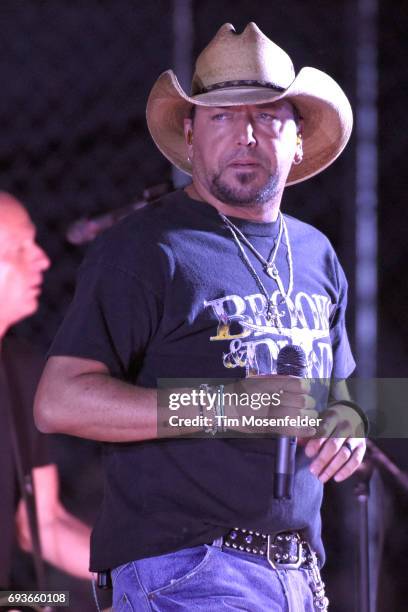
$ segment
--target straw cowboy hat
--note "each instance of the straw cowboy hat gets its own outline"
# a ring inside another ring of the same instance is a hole
[[[229,22],[220,28],[216,35],[198,57],[192,82],[191,97],[184,92],[172,70],[162,73],[152,88],[147,105],[147,124],[152,137],[160,151],[176,166],[190,175],[192,170],[187,154],[183,129],[183,119],[190,116],[192,105],[203,106],[227,106],[265,103],[285,99],[292,102],[303,120],[303,162],[299,165],[292,165],[287,181],[287,186],[309,178],[326,168],[339,156],[350,136],[352,125],[352,111],[347,98],[337,83],[322,71],[309,67],[302,68],[296,77],[291,59],[282,49],[266,37],[254,23],[249,23],[241,35],[236,34],[234,27]]]

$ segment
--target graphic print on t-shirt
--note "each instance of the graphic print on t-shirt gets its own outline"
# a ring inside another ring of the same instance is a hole
[[[254,374],[275,373],[277,356],[282,347],[289,343],[300,346],[304,350],[308,365],[307,376],[317,378],[330,378],[332,369],[333,357],[330,336],[330,320],[335,308],[328,296],[317,294],[309,294],[303,291],[296,292],[284,302],[278,290],[272,294],[272,302],[278,306],[281,317],[281,330],[265,318],[266,299],[260,292],[243,297],[233,294],[209,301],[204,302],[204,307],[211,307],[218,321],[217,334],[210,337],[210,341],[228,342],[227,350],[223,352],[223,365],[227,368],[245,367],[249,365]]]

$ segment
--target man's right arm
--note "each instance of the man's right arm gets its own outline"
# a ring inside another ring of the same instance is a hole
[[[158,411],[158,390],[134,385],[113,377],[105,364],[100,361],[69,356],[51,356],[47,363],[37,389],[34,406],[34,419],[39,430],[44,433],[60,433],[103,442],[134,442],[165,437],[184,437],[202,431],[202,427],[179,425],[175,427],[168,427],[168,411]],[[199,409],[194,406],[185,406],[183,410],[183,416],[193,418],[199,414]],[[176,389],[180,392],[190,389]],[[160,413],[161,421],[157,418]]]
[[[168,427],[168,411],[158,411],[157,390],[132,385],[112,377],[107,366],[100,361],[66,356],[54,356],[49,359],[40,382],[35,399],[34,413],[36,425],[43,433],[61,433],[104,442],[132,442],[153,439],[160,437],[175,437],[186,436],[203,431],[202,426],[179,425],[175,427]],[[280,389],[284,396],[284,406],[268,407],[264,416],[275,417],[286,415],[293,417],[298,415],[316,417],[313,398],[308,398],[308,392],[303,387],[302,380],[295,377],[277,376],[260,377],[257,383],[270,392]],[[284,435],[313,435],[313,428],[304,428],[299,432],[292,429],[290,434],[278,428],[270,429]],[[196,405],[183,406],[183,417],[197,417],[200,412]],[[226,415],[235,417],[239,416],[236,407],[226,407]],[[240,432],[250,433],[247,427],[243,429],[239,424],[228,428]],[[245,379],[238,382],[238,390],[245,386]],[[225,390],[236,391],[234,383]],[[192,391],[187,388],[173,390],[180,392]],[[161,419],[158,423],[158,413]]]
[[[110,442],[127,442],[157,438],[157,390],[132,385],[112,377],[106,365],[98,361],[68,356],[53,356],[48,360],[36,394],[34,413],[36,425],[43,433],[62,433],[94,440]]]

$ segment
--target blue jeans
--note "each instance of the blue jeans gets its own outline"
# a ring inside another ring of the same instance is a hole
[[[226,610],[239,610],[247,612],[314,612],[313,599],[309,583],[309,576],[307,570],[274,570],[265,559],[244,553],[220,549],[220,544],[199,546],[159,556],[138,560],[119,566],[112,570],[113,595],[113,612],[120,612],[220,612]]]

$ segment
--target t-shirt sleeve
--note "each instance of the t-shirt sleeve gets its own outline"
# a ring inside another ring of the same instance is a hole
[[[49,356],[59,355],[80,357],[99,361],[105,364],[113,376],[120,378],[132,378],[131,368],[137,367],[138,360],[143,359],[143,353],[150,339],[154,336],[161,318],[161,299],[141,280],[134,274],[106,261],[85,261],[80,270],[74,299],[49,351]]]
[[[332,374],[333,378],[344,379],[348,378],[354,370],[356,365],[352,353],[350,346],[346,328],[346,315],[348,284],[344,272],[336,256],[334,256],[335,277],[337,277],[338,293],[337,303],[332,313],[330,324],[330,333],[333,355],[333,370]]]

